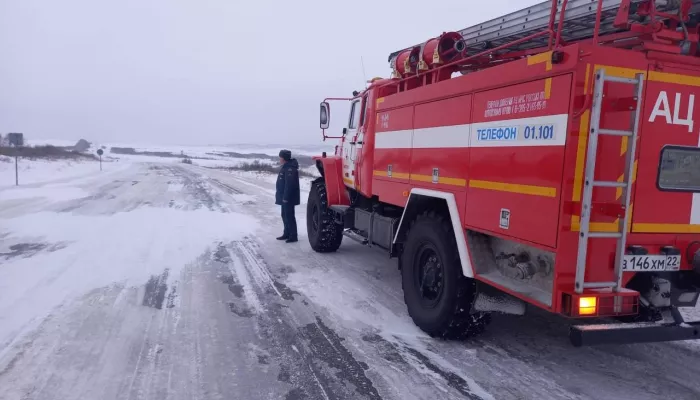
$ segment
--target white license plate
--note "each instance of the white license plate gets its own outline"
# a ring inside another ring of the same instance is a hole
[[[673,255],[669,256],[661,255],[625,255],[623,259],[623,270],[626,271],[645,272],[662,271],[676,271],[680,269],[681,257],[680,255]]]

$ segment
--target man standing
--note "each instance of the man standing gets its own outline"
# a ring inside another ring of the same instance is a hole
[[[297,160],[291,157],[291,150],[281,150],[279,154],[280,162],[281,166],[276,184],[276,204],[281,206],[281,214],[284,227],[283,235],[277,238],[279,240],[286,240],[287,243],[298,242],[296,221],[295,214],[295,206],[300,204],[300,191],[298,170],[299,166]]]

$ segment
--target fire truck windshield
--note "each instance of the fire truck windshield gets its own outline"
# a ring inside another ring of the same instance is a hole
[[[700,148],[695,147],[677,146],[665,146],[661,153],[657,185],[660,190],[667,191],[700,192]]]

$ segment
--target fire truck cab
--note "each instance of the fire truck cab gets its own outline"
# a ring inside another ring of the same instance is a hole
[[[570,338],[574,345],[682,340],[700,338],[700,322],[685,322],[678,308],[695,307],[700,293],[700,122],[700,109],[694,101],[700,90],[700,0],[659,1],[647,0],[545,2],[457,32],[449,32],[389,55],[392,77],[371,79],[366,88],[349,98],[328,98],[320,104],[320,123],[325,140],[333,101],[350,101],[351,111],[334,154],[315,157],[321,176],[313,182],[307,205],[307,226],[310,245],[316,252],[335,252],[345,237],[383,249],[398,260],[408,312],[416,325],[432,336],[463,339],[484,331],[492,312],[523,314],[528,304],[572,319]]]

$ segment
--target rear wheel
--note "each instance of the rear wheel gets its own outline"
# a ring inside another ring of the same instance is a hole
[[[463,276],[456,242],[452,227],[445,218],[433,212],[426,212],[416,218],[409,229],[402,254],[402,283],[405,301],[410,315],[416,325],[431,336],[449,339],[465,339],[483,332],[490,321],[490,313],[470,313],[477,292],[474,280]]]
[[[327,195],[325,184],[322,182],[314,182],[311,188],[307,204],[307,233],[310,245],[314,251],[322,253],[335,252],[339,247],[342,241],[343,226],[335,222],[334,212],[328,208]]]

